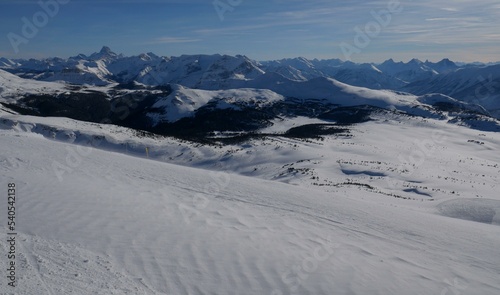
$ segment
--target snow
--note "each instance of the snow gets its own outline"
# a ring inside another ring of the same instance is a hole
[[[66,91],[66,84],[47,82],[42,82],[24,79],[0,69],[0,101],[9,101],[11,102],[17,100],[18,98],[27,94],[54,93]]]
[[[417,59],[413,59],[407,63],[401,62],[395,62],[391,58],[383,63],[376,66],[384,73],[402,80],[406,82],[412,82],[420,80],[438,75],[438,72],[430,67],[433,65],[425,64]]]
[[[456,200],[450,200],[439,204],[438,208],[441,213],[446,216],[490,224],[500,225],[500,201],[488,199],[462,199]]]
[[[316,139],[296,139],[283,136],[289,129],[307,124],[329,124],[333,122],[299,116],[276,118],[265,128],[256,131],[260,136],[239,144],[207,145],[166,137],[147,135],[128,128],[66,119],[22,116],[0,105],[0,188],[16,183],[16,244],[17,288],[11,289],[4,274],[0,280],[0,294],[271,294],[500,294],[500,256],[497,249],[500,242],[500,135],[497,120],[477,120],[469,114],[450,114],[449,118],[429,106],[443,102],[481,113],[498,111],[497,95],[491,91],[477,100],[478,75],[495,85],[498,66],[457,68],[449,59],[434,63],[413,60],[408,63],[358,64],[336,60],[287,59],[260,64],[244,56],[210,55],[159,57],[151,53],[126,58],[105,47],[97,53],[64,59],[0,61],[1,68],[38,72],[33,78],[92,84],[71,91],[97,91],[109,94],[117,81],[153,84],[171,83],[172,93],[157,100],[150,115],[155,125],[191,117],[201,108],[234,109],[250,106],[258,108],[292,99],[314,99],[342,106],[367,105],[390,109],[395,112],[371,115],[371,121],[346,127],[343,133]],[[28,94],[58,94],[70,91],[67,84],[23,79],[0,69],[0,102],[12,103]],[[423,96],[349,85],[329,77],[336,75],[351,83],[375,85],[403,85],[407,81],[429,78],[410,86],[421,87]],[[6,226],[0,227],[0,252],[9,250]],[[462,95],[463,102],[434,91],[434,87]],[[7,270],[8,259],[0,259],[0,269]],[[422,115],[426,118],[404,115],[396,110]],[[5,199],[0,204],[0,212],[7,212]]]
[[[161,62],[151,65],[145,69],[136,77],[136,81],[150,85],[163,85],[168,83],[179,84],[192,88],[211,90],[227,89],[228,80],[234,79],[237,81],[243,81],[249,79],[253,79],[263,74],[263,70],[259,68],[257,63],[244,56],[233,56],[214,54],[216,55],[184,55],[177,57],[164,58]]]
[[[286,117],[273,120],[271,126],[264,128],[259,130],[260,133],[267,134],[283,134],[290,129],[296,127],[308,124],[323,124],[326,122],[323,120],[311,118],[301,116],[290,118]]]
[[[417,94],[432,93],[442,93],[450,96],[462,101],[477,104],[488,110],[493,117],[500,118],[500,103],[498,91],[498,87],[500,79],[500,65],[493,65],[489,66],[481,66],[469,67],[456,70],[447,74],[438,76],[409,84],[404,90]]]
[[[162,122],[174,122],[186,117],[194,116],[195,111],[205,106],[212,101],[218,100],[217,108],[221,109],[234,108],[239,104],[261,106],[268,105],[285,99],[284,97],[271,91],[263,89],[240,89],[213,91],[191,89],[178,85],[172,85],[173,92],[163,99],[158,100],[153,106],[155,108],[160,108],[164,110],[163,114],[152,113],[147,115],[153,120],[155,126]]]
[[[0,188],[14,181],[17,187],[18,285],[15,291],[19,294],[327,294],[386,294],[499,294],[500,257],[497,250],[500,241],[498,184],[500,136],[493,132],[479,132],[463,127],[420,118],[383,118],[351,128],[352,137],[328,137],[322,141],[304,141],[282,138],[253,141],[237,146],[201,146],[168,138],[140,138],[125,128],[81,122],[60,118],[43,118],[13,115],[2,112],[0,122]],[[289,170],[311,169],[320,180],[299,173],[281,174]],[[0,228],[0,249],[7,249],[6,228]],[[378,193],[376,189],[414,198],[407,200]],[[0,282],[0,292],[12,292],[4,277]],[[350,179],[352,183],[366,183],[377,189],[344,184]],[[326,184],[330,181],[341,186],[316,186],[313,182]],[[124,141],[135,156],[125,154]],[[6,213],[6,202],[0,202],[0,211]],[[144,149],[150,147],[150,159],[145,158]],[[5,270],[7,259],[1,259],[0,268]],[[88,142],[84,138],[91,138],[102,143]],[[400,161],[412,156],[415,161]],[[482,145],[470,141],[483,141]]]

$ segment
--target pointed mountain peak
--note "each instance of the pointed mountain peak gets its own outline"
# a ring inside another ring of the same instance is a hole
[[[410,61],[409,60],[409,64],[422,64],[422,61],[418,60],[420,59],[414,58]]]
[[[148,61],[160,59],[160,57],[151,52],[147,52],[149,53],[142,53],[137,56],[139,58],[143,60],[144,61]]]
[[[112,53],[111,49],[107,46],[103,46],[101,50],[100,49],[100,53],[105,54],[107,54]]]
[[[449,59],[448,58],[444,58],[444,59],[437,63],[440,64],[451,65],[455,65],[455,63]]]
[[[78,59],[85,59],[88,57],[84,54],[79,54],[76,56],[71,58]]]
[[[387,60],[382,63],[381,65],[388,66],[398,64],[401,62],[396,63],[393,58],[391,58]]]
[[[100,52],[92,54],[90,57],[90,59],[95,60],[99,60],[103,59],[108,60],[120,57],[115,53],[107,46],[103,46]]]

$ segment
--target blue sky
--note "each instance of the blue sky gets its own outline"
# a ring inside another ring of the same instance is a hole
[[[41,0],[42,2],[59,1],[68,3],[59,5],[59,12],[43,20],[43,10],[36,0],[1,0],[0,5],[0,37],[0,56],[11,58],[44,57],[53,56],[66,57],[80,53],[89,54],[106,45],[116,52],[132,55],[151,51],[159,55],[172,56],[184,54],[243,54],[257,60],[264,60],[302,56],[309,58],[337,58],[346,59],[345,49],[350,48],[349,58],[356,62],[379,62],[390,58],[407,61],[413,58],[436,61],[446,57],[459,61],[500,61],[500,2],[496,0],[456,0],[452,1],[420,0],[350,1],[296,0],[218,0],[220,12],[215,9],[214,0],[139,0]],[[35,36],[23,35],[23,17],[33,23],[33,16],[40,16]],[[353,42],[360,31],[366,35],[366,24],[371,30],[371,35],[357,43]],[[25,42],[17,44],[18,53],[10,41],[14,35],[24,38]],[[400,8],[391,13],[387,12],[390,1],[400,4]],[[390,18],[390,22],[380,23],[373,14],[383,14],[383,20]]]

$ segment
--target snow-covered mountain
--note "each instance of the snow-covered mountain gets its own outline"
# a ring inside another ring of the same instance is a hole
[[[311,61],[303,57],[297,58],[291,58],[279,60],[261,62],[263,68],[265,72],[270,72],[277,73],[291,80],[304,81],[314,78],[321,77],[325,74]]]
[[[254,79],[265,72],[259,68],[259,64],[244,56],[239,55],[235,56],[221,55],[184,55],[179,57],[164,58],[160,63],[153,67],[148,67],[139,73],[135,80],[142,83],[150,85],[162,85],[171,83],[178,84],[191,88],[206,89],[226,89],[230,88],[226,81],[231,80],[243,80]]]
[[[27,60],[16,60],[17,64],[13,64],[6,60],[0,64],[0,67],[22,77],[46,81],[61,81],[81,85],[86,84],[102,86],[114,83],[126,83],[137,82],[152,85],[163,85],[174,83],[193,88],[212,88],[217,87],[224,88],[224,81],[228,79],[252,79],[265,72],[259,68],[258,63],[244,56],[212,55],[186,55],[178,57],[160,57],[150,53],[129,57],[114,53],[109,47],[104,46],[101,50],[88,56],[81,54],[67,59],[53,58],[38,60],[33,59]]]
[[[398,89],[407,84],[406,82],[397,77],[394,77],[386,74],[372,64],[363,64],[345,63],[343,66],[336,69],[332,68],[323,70],[323,71],[333,78],[339,81],[350,85],[375,89]]]
[[[167,86],[147,86],[143,84],[111,85],[103,87],[93,86],[77,87],[73,85],[29,80],[1,71],[2,83],[8,86],[1,88],[0,101],[13,110],[29,115],[50,116],[62,116],[99,123],[105,120],[111,123],[165,135],[185,137],[196,140],[206,140],[214,132],[232,131],[246,134],[258,132],[273,125],[274,120],[284,117],[306,116],[311,119],[324,118],[337,125],[350,124],[370,120],[371,114],[383,112],[388,113],[398,112],[406,115],[448,120],[482,130],[496,130],[500,127],[496,121],[487,117],[488,111],[479,105],[460,101],[445,95],[436,94],[419,96],[388,90],[377,90],[349,85],[330,78],[317,78],[305,81],[290,80],[276,73],[266,73],[252,80],[229,79],[225,82],[233,87],[229,89],[217,90],[206,90],[189,88],[178,84],[171,84]],[[312,128],[305,136],[315,137],[323,132]]]
[[[150,85],[164,85],[170,83],[178,84],[191,88],[216,90],[221,88],[229,89],[225,81],[229,79],[251,80],[267,72],[279,74],[291,80],[302,81],[320,77],[333,78],[342,82],[356,86],[378,89],[389,89],[396,90],[409,83],[424,79],[440,74],[445,74],[461,68],[447,58],[437,63],[426,61],[425,63],[415,59],[407,63],[401,62],[396,63],[391,59],[379,65],[371,64],[358,64],[348,61],[344,62],[338,59],[322,60],[314,59],[310,60],[303,57],[261,62],[254,61],[245,56],[211,55],[185,55],[177,57],[160,57],[152,53],[147,53],[129,57],[114,53],[109,47],[105,46],[100,51],[90,55],[80,54],[67,59],[53,58],[38,60],[13,60],[4,59],[0,60],[0,68],[4,69],[21,76],[41,80],[51,81],[60,80],[76,84],[88,84],[103,85],[115,82],[124,83],[129,83],[134,81]]]
[[[0,68],[22,77],[45,81],[62,81],[74,84],[107,85],[115,83],[129,83],[136,82],[152,86],[176,84],[195,89],[215,90],[235,88],[246,84],[238,82],[253,80],[267,73],[275,73],[294,81],[305,81],[317,78],[332,78],[350,85],[375,89],[402,90],[408,83],[426,84],[429,79],[440,79],[447,74],[451,74],[459,69],[473,75],[477,66],[455,63],[447,58],[436,63],[414,59],[408,62],[396,62],[390,59],[381,64],[357,64],[349,61],[308,59],[303,57],[261,62],[254,61],[245,56],[211,55],[185,55],[177,57],[162,57],[149,53],[128,57],[115,53],[108,47],[104,46],[100,51],[89,55],[81,54],[66,59],[58,58],[18,60],[0,59]],[[419,94],[428,94],[433,92],[418,91]],[[445,95],[452,95],[446,91]]]
[[[5,84],[18,85],[4,90],[0,95],[0,101],[8,111],[30,115],[57,117],[63,116],[75,119],[98,123],[105,122],[149,132],[197,141],[208,142],[217,142],[221,138],[237,140],[258,136],[269,130],[279,129],[280,121],[298,117],[307,118],[303,126],[291,126],[279,134],[293,137],[312,138],[340,132],[347,126],[372,120],[379,115],[391,116],[397,114],[403,118],[414,116],[427,119],[438,119],[484,131],[500,131],[500,122],[487,116],[487,112],[480,106],[459,101],[448,96],[437,94],[419,96],[387,90],[376,90],[348,85],[329,78],[318,78],[302,82],[289,80],[284,77],[274,73],[263,75],[256,79],[244,82],[249,86],[225,90],[208,90],[194,89],[175,84],[164,87],[149,87],[138,84],[125,86],[121,85],[101,87],[78,87],[49,82],[38,82],[31,84],[32,80],[23,79],[3,71]],[[226,135],[213,138],[218,132]],[[24,90],[23,85],[32,85]],[[329,127],[324,130],[322,123]]]
[[[0,68],[11,68],[17,66],[15,62],[11,60],[6,58],[0,57]]]
[[[432,78],[412,83],[405,87],[404,90],[415,94],[434,93],[442,93],[463,101],[478,104],[482,106],[492,114],[490,115],[500,118],[500,65],[491,65],[493,66],[471,67],[456,70],[444,75],[440,75]]]
[[[139,77],[141,77],[148,72],[147,71],[160,64],[164,59],[158,56],[153,53],[147,53],[136,56],[128,57],[124,57],[116,60],[108,64],[107,67],[108,71],[112,73],[113,77],[117,82],[124,83],[130,83],[135,81],[137,82]],[[159,84],[158,82],[154,84]]]
[[[336,59],[326,60],[308,59],[301,57],[262,62],[263,67],[266,72],[276,72],[290,79],[302,81],[320,77],[325,77],[332,78],[351,85],[371,88],[376,89],[399,89],[409,83],[435,76],[449,73],[461,68],[471,67],[466,64],[459,66],[448,58],[435,63],[429,61],[423,62],[417,59],[414,59],[408,62],[395,62],[392,58],[380,64],[357,64],[350,61],[343,61]]]
[[[0,101],[5,102],[15,102],[27,95],[37,94],[38,95],[42,94],[53,95],[67,91],[69,91],[65,84],[49,82],[43,82],[27,79],[21,78],[15,75],[0,69]]]
[[[101,60],[107,63],[110,63],[120,58],[123,58],[123,55],[119,55],[114,52],[107,46],[103,46],[99,53],[98,52],[94,53],[89,56],[89,60],[91,60],[96,61]]]
[[[241,111],[247,108],[261,108],[266,106],[270,106],[278,102],[284,101],[285,97],[269,90],[263,89],[241,89],[213,91],[190,89],[180,85],[174,85],[171,94],[163,98],[158,99],[152,106],[157,112],[147,114],[153,121],[153,127],[162,122],[175,122],[183,118],[195,116],[196,112],[207,105],[212,104],[214,109],[223,110],[231,109]]]
[[[60,81],[74,84],[83,85],[83,84],[105,86],[114,82],[107,78],[110,74],[106,67],[106,64],[104,60],[81,59],[80,56],[78,59],[72,58],[66,59],[56,58],[52,58],[40,60],[31,59],[27,60],[16,60],[17,65],[9,67],[0,67],[23,78],[28,78],[43,81]]]
[[[448,59],[444,59],[436,63],[433,63],[427,60],[424,64],[435,71],[440,74],[446,74],[450,72],[452,72],[460,68],[459,67],[458,65],[452,61]]]
[[[395,62],[391,58],[383,63],[377,66],[380,70],[386,74],[399,79],[408,83],[428,78],[439,74],[438,72],[429,67],[424,63],[417,59],[413,59],[407,63],[401,62]]]
[[[343,62],[339,60],[309,60],[305,58],[296,58],[294,59],[286,59],[275,61],[268,61],[262,63],[266,72],[277,73],[289,79],[299,81],[304,81],[320,77],[333,78],[337,80],[350,85],[370,88],[375,89],[398,89],[407,83],[396,77],[389,76],[378,69],[376,65],[372,64],[356,64],[349,61]]]
[[[305,109],[300,104],[305,101],[314,105],[314,112],[305,111],[310,116],[319,116],[333,107],[355,107],[365,105],[427,117],[444,117],[443,111],[451,114],[452,118],[466,114],[489,115],[500,119],[499,102],[500,90],[495,86],[498,80],[498,66],[461,68],[447,58],[437,63],[425,62],[414,59],[406,63],[389,60],[379,65],[369,64],[358,64],[336,60],[309,60],[305,58],[284,59],[259,63],[244,56],[212,55],[183,55],[179,57],[161,57],[151,53],[128,57],[113,52],[110,48],[105,46],[99,51],[88,56],[81,54],[67,59],[55,58],[40,60],[2,60],[4,70],[29,80],[6,83],[5,89],[10,89],[14,85],[29,84],[34,80],[61,82],[59,88],[67,88],[71,83],[77,88],[68,95],[46,91],[36,93],[27,89],[23,95],[21,86],[16,104],[31,114],[57,115],[63,113],[70,117],[87,118],[79,110],[83,107],[95,109],[90,102],[103,108],[92,120],[98,120],[111,112],[115,103],[123,103],[124,97],[132,95],[134,103],[141,102],[133,118],[119,124],[148,130],[156,126],[155,132],[163,132],[163,123],[170,124],[179,119],[196,117],[198,113],[229,116],[234,119],[232,128],[250,128],[249,124],[235,124],[250,118],[243,116],[239,119],[227,112],[238,110],[257,116],[258,121],[250,124],[258,129],[265,126],[280,113],[273,110],[292,105],[295,113],[303,113]],[[73,101],[66,111],[61,97]],[[249,102],[266,100],[270,103],[252,106]],[[49,111],[45,104],[49,102],[59,112]],[[426,97],[432,97],[432,103],[423,102]],[[58,88],[53,84],[47,84],[46,89]],[[394,91],[401,89],[414,95]],[[274,97],[283,97],[278,103]],[[4,90],[6,97],[13,96]]]

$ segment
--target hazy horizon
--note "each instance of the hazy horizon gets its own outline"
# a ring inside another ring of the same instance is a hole
[[[487,62],[475,61],[467,62],[460,60],[455,60],[445,57],[441,59],[423,59],[414,57],[407,60],[399,60],[391,57],[385,60],[375,61],[361,61],[363,62],[351,61],[357,64],[367,63],[376,64],[380,64],[391,59],[396,63],[401,63],[399,62],[407,63],[414,59],[417,59],[423,62],[430,61],[428,62],[436,63],[441,61],[444,59],[448,59],[456,63],[463,64],[461,63],[470,64],[478,63],[485,64],[493,64],[500,63],[500,61],[485,61]],[[5,58],[13,60],[20,59],[41,59],[60,58],[65,59],[76,56],[80,54],[83,54],[88,57],[93,54],[98,53],[104,46],[109,47],[105,45],[98,49],[91,52],[76,52],[72,54],[65,56],[45,56],[39,55],[20,58],[16,57],[11,58],[6,56],[0,56],[0,58]],[[249,58],[258,62],[266,62],[279,60],[286,59],[305,58],[309,60],[331,60],[338,59],[344,62],[348,61],[341,58],[335,57],[328,58],[308,57],[302,56],[280,57],[273,59],[265,59],[263,60],[254,58],[251,56],[244,54],[234,53],[236,54],[228,54],[231,56],[235,56],[240,55],[245,56]],[[125,54],[114,48],[110,48],[112,52],[113,52],[119,55],[121,54],[126,57],[135,56],[151,53],[161,57],[178,57],[186,54],[174,55],[168,55],[160,54],[156,52],[148,51],[140,52],[129,54]],[[193,53],[188,55],[214,55],[218,54],[223,55],[223,53],[219,53]]]
[[[42,5],[36,0],[6,0],[1,3],[0,16],[3,22],[0,32],[4,39],[0,46],[0,56],[8,58],[22,58],[69,57],[80,53],[89,54],[98,50],[104,45],[128,56],[149,52],[164,56],[178,56],[184,54],[212,54],[245,55],[253,59],[262,61],[297,57],[350,60],[357,63],[368,62],[379,63],[391,58],[398,62],[414,59],[437,61],[448,58],[454,61],[487,63],[500,61],[500,36],[497,31],[500,26],[500,3],[491,0],[475,1],[468,0],[443,4],[428,0],[420,1],[402,0],[374,1],[317,1],[279,0],[265,1],[229,0],[169,0],[125,1],[41,0]]]

